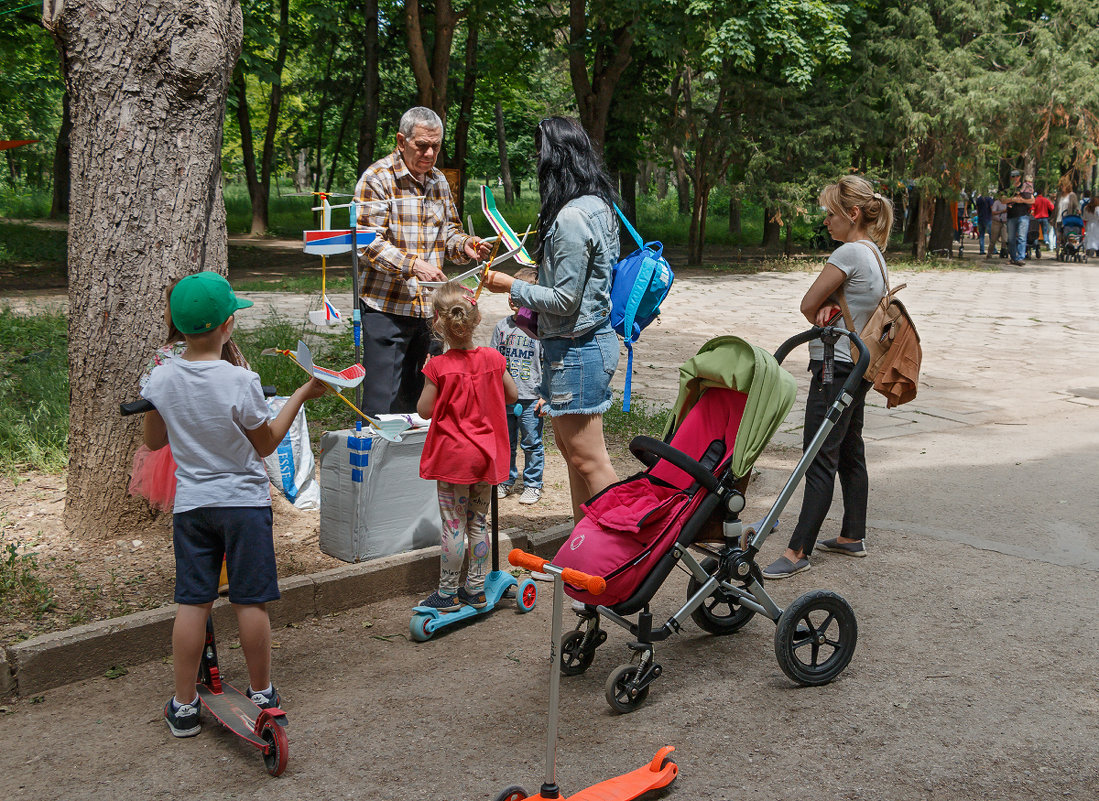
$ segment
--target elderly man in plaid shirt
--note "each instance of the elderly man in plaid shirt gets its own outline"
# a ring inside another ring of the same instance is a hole
[[[432,343],[430,324],[433,316],[430,291],[419,288],[417,281],[447,281],[442,269],[444,257],[459,263],[489,256],[490,245],[463,231],[446,179],[434,166],[442,146],[443,128],[439,116],[429,108],[414,107],[401,116],[395,152],[372,164],[362,175],[355,189],[356,202],[361,204],[358,219],[360,229],[376,233],[376,239],[362,251],[364,268],[359,301],[362,314],[363,362],[369,376],[364,383],[363,407],[367,413],[414,412],[423,384],[422,369]]]

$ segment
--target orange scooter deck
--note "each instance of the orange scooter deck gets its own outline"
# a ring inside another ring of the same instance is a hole
[[[630,801],[649,791],[667,786],[674,781],[678,773],[678,765],[667,757],[674,751],[674,747],[666,746],[658,751],[650,763],[629,773],[603,781],[566,798],[560,798],[555,801]],[[540,794],[530,798],[529,801],[543,798]]]

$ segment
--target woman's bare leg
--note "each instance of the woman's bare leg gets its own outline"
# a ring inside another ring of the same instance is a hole
[[[570,487],[575,521],[582,519],[581,504],[618,480],[607,450],[603,434],[603,415],[570,415],[552,417],[555,439],[569,467]]]

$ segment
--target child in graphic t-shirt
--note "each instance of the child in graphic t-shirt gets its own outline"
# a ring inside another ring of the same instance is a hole
[[[541,380],[541,342],[519,329],[514,314],[498,322],[491,339],[491,345],[506,357],[508,371],[515,383],[518,391],[518,403],[508,410],[508,432],[511,457],[508,481],[497,488],[498,497],[503,498],[515,491],[518,474],[517,459],[517,446],[521,447],[524,455],[523,492],[518,501],[523,504],[534,504],[541,498],[543,484],[544,458],[542,401],[538,391]],[[537,272],[530,268],[523,268],[516,273],[515,278],[530,283],[537,282]],[[509,304],[514,312],[519,311],[516,303],[509,296]]]
[[[504,482],[508,474],[508,448],[505,406],[517,402],[517,391],[503,358],[495,349],[473,346],[473,334],[481,318],[473,294],[453,281],[434,290],[435,331],[447,344],[446,352],[429,360],[424,368],[425,384],[417,405],[418,415],[431,421],[421,460],[420,477],[437,481],[442,525],[440,579],[438,589],[419,605],[447,612],[458,610],[463,603],[481,609],[488,605],[484,588],[490,536],[486,517],[493,485]],[[464,587],[459,580],[467,546],[471,553]]]

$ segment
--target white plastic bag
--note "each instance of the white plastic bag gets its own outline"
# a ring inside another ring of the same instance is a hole
[[[315,510],[320,508],[320,489],[315,477],[315,464],[309,438],[304,406],[298,412],[287,434],[274,452],[264,459],[265,468],[272,483],[297,509]],[[288,398],[278,396],[266,399],[272,417],[277,415]]]

